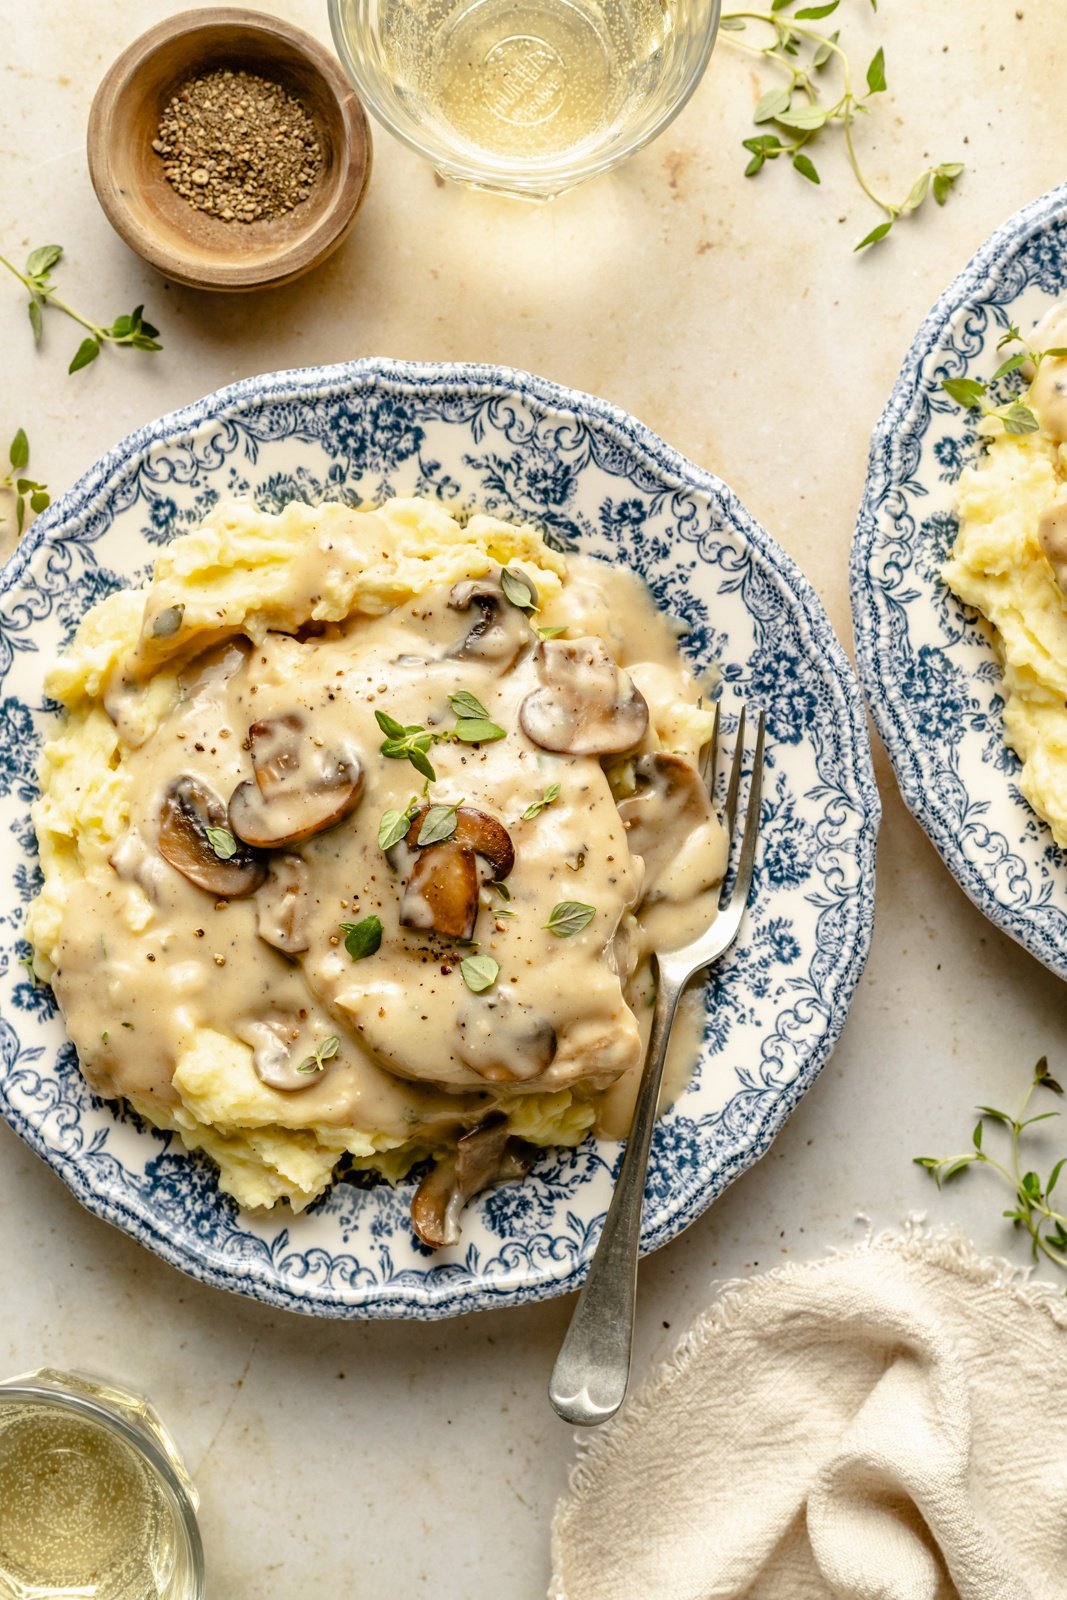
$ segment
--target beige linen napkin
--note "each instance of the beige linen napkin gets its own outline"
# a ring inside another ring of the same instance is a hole
[[[584,1438],[568,1494],[556,1509],[551,1600],[1014,1600],[1067,1600],[1067,1304],[1060,1290],[1029,1285],[1005,1263],[979,1259],[962,1241],[927,1236],[914,1227],[825,1260],[783,1269],[725,1289],[669,1361],[611,1424]]]

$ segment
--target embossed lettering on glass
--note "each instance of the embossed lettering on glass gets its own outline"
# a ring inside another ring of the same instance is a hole
[[[433,161],[442,174],[467,183],[529,199],[547,199],[624,160],[658,134],[682,108],[701,79],[717,30],[720,0],[329,0],[331,25],[341,59],[368,108],[390,131]]]

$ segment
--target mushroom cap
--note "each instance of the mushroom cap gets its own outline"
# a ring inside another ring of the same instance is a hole
[[[429,808],[424,805],[414,814],[406,836],[386,853],[393,869],[409,874],[399,911],[402,926],[433,931],[446,938],[471,939],[478,916],[480,885],[491,877],[499,881],[509,874],[514,864],[514,851],[510,835],[499,820],[473,807],[458,807],[455,831],[448,839],[419,847],[418,837]]]
[[[295,955],[307,949],[309,944],[308,917],[308,900],[309,880],[307,868],[300,856],[292,854],[278,854],[270,860],[266,881],[256,892],[257,931],[260,938],[286,955]]]
[[[448,654],[454,657],[485,659],[496,662],[502,672],[509,669],[522,651],[533,642],[534,636],[526,615],[521,609],[509,603],[502,590],[498,576],[460,581],[451,588],[448,605],[462,613],[474,609],[477,613],[465,637]],[[533,593],[533,586],[523,573],[524,580]]]
[[[483,999],[475,1006],[463,1007],[457,1019],[458,1044],[455,1052],[465,1065],[489,1082],[525,1082],[541,1076],[551,1065],[557,1050],[557,1033],[551,1022],[522,1002],[514,1002],[506,991]]]
[[[199,779],[190,775],[183,775],[174,780],[167,789],[159,812],[158,849],[162,857],[193,884],[217,896],[236,899],[252,894],[266,878],[266,865],[255,852],[239,842],[234,854],[228,859],[219,858],[207,837],[207,827],[227,828],[227,810],[218,795]]]
[[[601,639],[591,637],[574,640],[545,640],[539,645],[537,665],[542,687],[528,694],[519,708],[520,727],[534,743],[547,750],[581,756],[619,755],[638,746],[647,731],[649,716],[647,703],[627,673],[618,667]]]
[[[514,865],[514,849],[510,834],[498,819],[474,807],[460,806],[456,812],[456,828],[450,839],[470,848],[488,863],[496,880],[501,881],[509,875]],[[405,845],[411,850],[419,848],[426,850],[435,846],[418,846],[418,837],[429,808],[423,805],[414,815],[404,840]]]
[[[293,1018],[272,1017],[244,1023],[239,1030],[239,1036],[252,1047],[254,1072],[267,1087],[290,1092],[306,1089],[317,1081],[318,1073],[300,1073],[299,1068],[302,1060],[307,1058],[307,1050],[298,1051],[293,1047],[297,1042],[293,1036],[299,1029]]]
[[[522,1140],[509,1136],[508,1124],[502,1116],[495,1115],[459,1139],[455,1152],[440,1160],[419,1184],[412,1201],[411,1214],[414,1230],[423,1243],[433,1248],[458,1243],[460,1236],[459,1217],[468,1200],[478,1193],[496,1183],[516,1180],[526,1175],[533,1163],[535,1151]]]
[[[473,849],[452,839],[421,849],[415,860],[402,897],[399,918],[402,926],[435,932],[446,938],[468,940],[472,937],[478,913],[481,877]]]
[[[618,803],[619,815],[626,829],[629,850],[643,859],[645,868],[643,898],[659,899],[672,869],[684,860],[688,844],[720,835],[720,826],[705,784],[693,762],[670,753],[647,753],[633,762],[636,792]]]
[[[248,734],[255,781],[240,783],[229,800],[230,827],[237,837],[258,848],[277,848],[295,844],[341,822],[362,797],[364,778],[362,764],[357,754],[346,746],[339,750],[328,750],[314,741],[300,712],[253,723]]]

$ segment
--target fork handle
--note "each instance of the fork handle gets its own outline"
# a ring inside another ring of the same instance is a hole
[[[549,1398],[559,1416],[580,1427],[598,1424],[615,1415],[625,1396],[630,1370],[641,1218],[650,1141],[655,1121],[667,1050],[677,1005],[688,974],[673,973],[657,960],[658,985],[649,1048],[619,1175],[595,1254],[549,1381]]]

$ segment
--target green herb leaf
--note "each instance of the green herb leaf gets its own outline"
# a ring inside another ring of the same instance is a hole
[[[569,625],[563,625],[561,626],[544,627],[536,629],[542,640],[552,639],[560,636],[566,632]]]
[[[33,277],[45,277],[59,261],[63,253],[62,247],[58,245],[47,245],[33,249],[27,259],[25,269],[28,276]]]
[[[1025,364],[1029,357],[1028,352],[1024,350],[1016,353],[1005,360],[996,370],[993,374],[990,383],[994,383],[1010,373],[1017,370]]]
[[[454,731],[455,737],[462,742],[473,744],[492,742],[506,737],[506,731],[490,720],[479,718],[461,718],[457,721]]]
[[[869,93],[878,93],[886,90],[887,86],[885,71],[884,49],[880,47],[871,61],[867,69],[866,79]]]
[[[503,567],[500,577],[502,591],[509,603],[521,610],[530,611],[537,611],[537,594],[531,582],[519,569]]]
[[[929,189],[932,175],[931,170],[927,169],[916,181],[908,195],[902,207],[902,212],[910,214],[919,208],[925,199]]]
[[[839,30],[835,32],[817,46],[812,59],[812,71],[818,71],[826,64],[834,53],[833,48],[839,41]]]
[[[968,409],[980,407],[987,392],[988,384],[971,378],[954,378],[941,381],[941,387],[956,403]]]
[[[95,338],[90,337],[83,340],[72,359],[67,372],[72,374],[83,368],[96,359],[100,351],[100,345]]]
[[[789,110],[791,99],[790,91],[786,89],[775,89],[764,94],[758,104],[753,115],[753,121],[758,124],[778,119],[781,114]]]
[[[521,814],[523,820],[532,820],[547,806],[559,797],[561,787],[559,782],[554,782],[545,789],[541,798],[530,803]]]
[[[407,833],[417,805],[413,803],[404,811],[388,809],[380,817],[377,840],[380,850],[387,851],[400,841]]]
[[[452,836],[456,831],[458,809],[463,801],[458,801],[452,805],[436,804],[429,808],[422,823],[417,839],[417,846],[423,847],[444,841]]]
[[[801,131],[812,131],[823,127],[829,119],[830,113],[826,107],[816,104],[796,108],[781,112],[776,119],[781,125]]]
[[[235,837],[231,831],[222,827],[206,826],[205,834],[215,855],[221,860],[230,860],[237,852],[238,846]]]
[[[854,248],[854,253],[877,243],[887,237],[893,225],[892,219],[875,226]]]
[[[468,988],[477,994],[488,990],[495,982],[499,973],[499,965],[491,956],[476,955],[465,958],[460,964],[460,972]]]
[[[363,959],[377,952],[382,942],[382,925],[378,916],[372,915],[355,924],[343,923],[338,926],[346,933],[345,944],[346,951],[353,960]]]
[[[1023,403],[1017,401],[996,409],[994,414],[1002,421],[1005,431],[1012,435],[1025,435],[1038,431],[1039,423],[1035,413]]]
[[[544,927],[558,937],[569,937],[582,931],[596,915],[596,907],[578,901],[561,901],[554,906]]]
[[[489,714],[482,704],[473,694],[466,690],[460,690],[448,696],[450,705],[458,718],[471,719],[487,719]]]
[[[41,486],[31,494],[31,506],[34,513],[39,513],[45,509],[50,503],[50,496]]]
[[[972,1137],[974,1146],[976,1150],[981,1150],[982,1144],[983,1124],[980,1118],[974,1128]]]
[[[797,20],[817,20],[832,14],[837,8],[841,0],[828,0],[828,3],[804,8],[794,13]]]
[[[719,26],[721,31],[744,31],[746,24],[744,19],[727,15],[721,18]]]
[[[316,1049],[313,1055],[308,1057],[298,1066],[297,1071],[303,1074],[308,1074],[320,1072],[324,1069],[326,1062],[338,1053],[340,1046],[340,1040],[338,1036],[332,1035],[322,1041]]]
[[[794,155],[792,164],[795,170],[817,186],[821,181],[818,172],[809,158],[802,152],[798,152]]]
[[[511,897],[510,891],[505,883],[491,879],[486,885],[487,888],[496,892],[505,902],[510,901]]]
[[[374,715],[379,727],[384,734],[393,739],[402,739],[408,730],[388,714],[383,711],[375,709]]]
[[[933,196],[938,206],[943,206],[954,184],[965,168],[962,163],[942,163],[933,169],[934,173],[933,182]]]
[[[42,337],[43,329],[43,320],[40,300],[32,294],[27,307],[35,345],[39,345]]]
[[[29,458],[29,448],[27,435],[24,430],[20,427],[14,436],[9,449],[9,460],[13,470],[19,471],[27,465]]]

